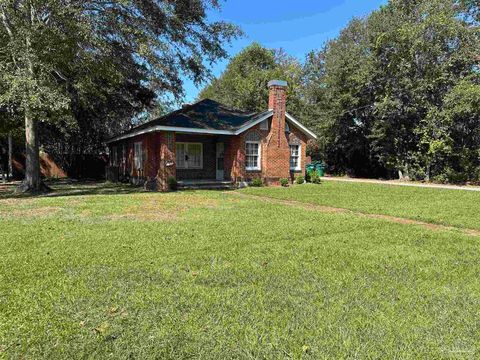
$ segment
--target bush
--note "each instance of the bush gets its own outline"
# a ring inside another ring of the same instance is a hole
[[[281,178],[283,179],[280,179],[280,185],[283,187],[288,187],[289,183],[289,180],[285,178]]]
[[[254,178],[250,184],[251,187],[262,187],[263,185],[263,183],[261,179],[259,178]]]
[[[178,189],[178,185],[177,181],[174,177],[170,177],[167,179],[167,183],[169,190],[174,191],[176,191]]]
[[[312,172],[312,174],[310,176],[310,182],[314,184],[319,184],[321,183],[321,179],[317,172]]]
[[[307,172],[305,176],[305,180],[306,182],[310,182],[311,181],[310,177],[310,173]]]
[[[304,177],[300,175],[301,176],[297,176],[296,178],[296,182],[297,184],[301,184],[305,183],[305,179]]]

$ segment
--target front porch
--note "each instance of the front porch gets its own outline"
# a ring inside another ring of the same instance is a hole
[[[175,153],[176,177],[177,181],[189,184],[196,181],[200,185],[214,181],[230,181],[230,174],[225,171],[225,150],[229,145],[231,137],[227,136],[184,134],[177,133],[175,137]]]

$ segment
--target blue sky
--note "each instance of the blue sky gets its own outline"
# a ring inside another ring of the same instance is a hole
[[[366,15],[388,2],[385,0],[225,0],[223,4],[221,11],[211,11],[209,15],[212,20],[221,19],[239,25],[245,33],[244,37],[234,42],[231,46],[227,47],[230,56],[234,56],[246,46],[255,41],[268,48],[282,48],[289,54],[303,60],[306,53],[313,49],[318,49],[328,40],[336,37],[341,29],[346,26],[353,17]],[[185,84],[186,101],[193,101],[200,90],[190,81],[186,79]],[[228,59],[216,64],[212,67],[215,76],[219,76],[228,63]]]

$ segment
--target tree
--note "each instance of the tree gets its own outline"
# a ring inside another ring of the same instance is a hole
[[[244,49],[231,60],[226,69],[218,79],[214,79],[199,93],[199,98],[210,98],[232,107],[254,111],[265,111],[268,107],[268,90],[267,85],[270,80],[277,79],[287,80],[288,84],[287,94],[289,98],[287,108],[294,113],[300,111],[301,103],[298,93],[301,82],[301,65],[297,60],[280,50],[274,50],[266,49],[258,43],[254,43]]]
[[[463,128],[463,137],[457,129],[458,123],[476,117],[472,105],[472,90],[464,91],[456,87],[465,81],[476,85],[479,72],[479,54],[478,9],[478,2],[446,0],[391,0],[389,3],[365,18],[352,20],[339,36],[319,51],[309,56],[306,63],[312,73],[305,86],[307,96],[319,100],[321,105],[312,105],[312,101],[307,101],[308,107],[307,116],[316,116],[310,122],[317,122],[320,135],[325,141],[323,154],[333,170],[339,172],[350,172],[355,175],[393,176],[397,172],[401,177],[423,179],[447,177],[446,173],[474,173],[469,169],[477,164],[470,152],[463,151],[460,159],[455,152],[463,138],[470,139],[470,146],[477,149],[480,145],[471,134],[472,128],[480,124],[471,122]],[[449,100],[455,93],[460,102],[472,113],[452,116],[452,104]]]
[[[178,98],[183,94],[181,76],[186,75],[198,83],[205,79],[209,72],[205,64],[226,56],[223,44],[239,34],[237,27],[223,22],[208,22],[206,11],[209,6],[218,7],[218,0],[136,1],[131,0],[101,2],[97,1],[37,0],[0,0],[0,39],[4,49],[0,55],[0,80],[6,91],[0,97],[0,106],[16,104],[16,111],[24,118],[26,139],[26,177],[22,187],[23,191],[40,191],[43,187],[40,180],[38,128],[40,123],[73,116],[76,94],[88,92],[95,95],[94,85],[100,73],[110,86],[130,86],[149,89],[158,93],[169,93]],[[74,74],[79,68],[84,75],[80,78]]]

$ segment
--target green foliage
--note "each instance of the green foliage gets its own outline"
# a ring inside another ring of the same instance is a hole
[[[305,178],[303,176],[299,175],[298,177],[297,175],[295,182],[296,180],[296,184],[304,184],[305,182]]]
[[[32,120],[32,133],[36,133],[37,124],[41,122],[44,139],[66,139],[62,142],[53,140],[48,145],[58,153],[80,153],[98,151],[102,141],[113,133],[131,127],[131,117],[154,108],[156,98],[161,105],[166,97],[178,100],[183,96],[182,79],[188,77],[199,83],[208,78],[211,70],[205,66],[227,56],[223,45],[239,35],[239,30],[228,22],[210,22],[207,15],[208,9],[220,7],[218,2],[209,0],[179,0],[174,2],[156,1],[103,1],[1,0],[0,5],[0,38],[3,50],[0,56],[0,113],[4,110],[13,112],[10,118],[16,120],[15,127],[22,128],[25,115]],[[34,153],[39,151],[31,144]]]
[[[312,184],[321,184],[321,178],[316,171],[314,171],[310,173],[309,180]]]
[[[249,185],[249,186],[254,187],[262,187],[263,185],[262,179],[260,178],[254,178]]]
[[[301,111],[302,107],[299,91],[301,83],[302,68],[298,60],[280,51],[266,49],[256,42],[244,49],[231,60],[227,68],[219,78],[215,79],[200,92],[199,97],[212,99],[235,108],[256,111],[265,111],[268,107],[268,90],[267,85],[270,80],[277,79],[287,80],[288,84],[287,92],[289,100],[287,104],[288,110],[294,113]]]
[[[378,176],[393,177],[398,173],[405,177],[426,180],[445,173],[449,167],[465,174],[472,180],[480,164],[477,150],[480,146],[480,138],[474,135],[479,127],[470,120],[478,117],[477,109],[473,106],[478,84],[478,55],[480,48],[478,29],[470,23],[478,12],[478,2],[463,2],[463,6],[454,6],[456,2],[449,0],[418,1],[394,0],[364,19],[355,19],[343,30],[338,38],[332,41],[323,49],[308,56],[305,66],[308,75],[305,93],[308,104],[313,104],[306,113],[307,117],[317,119],[316,131],[320,134],[319,157],[324,158],[336,173],[352,173],[359,176]],[[467,139],[468,145],[462,140]]]
[[[167,183],[169,190],[174,191],[176,191],[178,188],[178,183],[175,177],[170,177],[167,179]]]
[[[280,185],[283,187],[288,187],[290,182],[289,181],[287,178],[284,178],[280,179]]]

